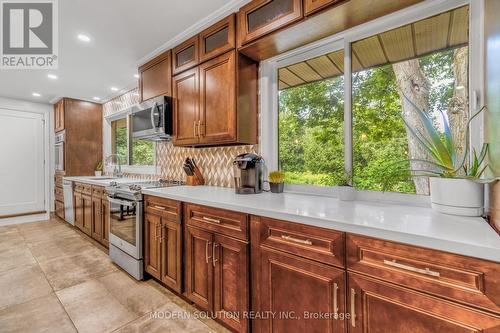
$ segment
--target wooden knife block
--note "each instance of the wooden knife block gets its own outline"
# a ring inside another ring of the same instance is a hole
[[[192,176],[186,176],[186,184],[191,186],[195,186],[204,185],[205,183],[203,176],[198,168],[195,168],[194,171],[194,175]]]

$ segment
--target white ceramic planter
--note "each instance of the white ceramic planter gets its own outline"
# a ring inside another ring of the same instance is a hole
[[[342,201],[351,201],[355,200],[356,196],[356,191],[354,187],[348,186],[339,186],[337,187],[338,191],[338,198]]]
[[[99,177],[102,176],[102,171],[95,171],[95,176]]]
[[[477,183],[470,180],[464,179],[446,178],[430,177],[430,187],[432,208],[437,211],[447,214],[465,216],[481,216],[484,211],[484,184]]]

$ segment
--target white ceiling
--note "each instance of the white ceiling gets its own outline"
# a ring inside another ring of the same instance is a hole
[[[0,70],[0,96],[47,103],[54,102],[61,97],[69,97],[90,100],[94,97],[99,97],[104,101],[136,86],[138,81],[134,77],[138,65],[145,62],[156,54],[173,46],[236,9],[246,1],[238,0],[141,0],[59,0],[59,69],[51,71],[43,70]],[[91,37],[91,42],[87,44],[78,40],[77,35],[82,33]],[[52,80],[47,78],[48,73],[57,74],[58,80]],[[113,92],[109,89],[113,86],[119,88],[121,92]],[[41,93],[41,97],[32,97],[33,92]]]

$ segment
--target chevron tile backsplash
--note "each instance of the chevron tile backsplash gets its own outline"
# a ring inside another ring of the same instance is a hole
[[[228,146],[204,148],[174,147],[172,143],[163,141],[156,144],[156,163],[159,170],[159,174],[155,176],[135,174],[127,174],[128,177],[141,178],[160,178],[176,180],[185,180],[186,176],[182,166],[187,157],[194,158],[205,179],[206,185],[225,187],[233,187],[233,175],[232,162],[237,155],[251,152],[258,153],[258,145]],[[139,96],[138,89],[134,89],[108,102],[103,105],[103,114],[106,117],[139,103]]]

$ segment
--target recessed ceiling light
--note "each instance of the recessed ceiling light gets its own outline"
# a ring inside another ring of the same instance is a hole
[[[46,76],[50,79],[54,80],[58,79],[58,76],[54,74],[49,74]]]
[[[110,89],[115,92],[119,90],[119,89],[115,87],[111,87]]]
[[[78,34],[78,36],[77,36],[80,41],[87,42],[87,43],[91,41],[91,38],[89,36],[82,34]]]
[[[134,74],[134,76],[137,80],[139,78],[139,74]]]
[[[102,100],[101,99],[100,97],[93,97],[93,100],[98,101]]]
[[[31,94],[33,95],[31,96],[37,97],[41,97],[41,94],[35,92]]]

